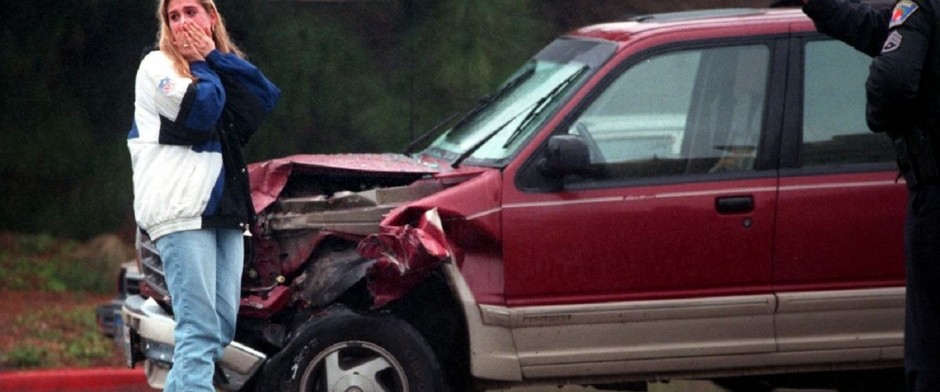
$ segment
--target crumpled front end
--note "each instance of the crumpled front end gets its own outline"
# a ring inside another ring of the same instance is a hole
[[[499,170],[471,168],[440,170],[434,165],[393,155],[365,156],[337,156],[338,161],[328,161],[322,156],[294,157],[251,167],[256,208],[260,209],[254,240],[254,255],[242,287],[289,287],[290,302],[312,309],[325,306],[365,277],[375,307],[381,307],[400,297],[427,277],[434,268],[454,256],[455,246],[444,234],[442,219],[463,220],[466,213],[493,208]],[[489,191],[482,193],[462,190],[466,183],[480,182],[482,176]],[[242,313],[260,317],[268,317],[264,306],[249,308],[243,306]],[[437,204],[446,207],[438,211]]]
[[[367,272],[368,287],[374,299],[374,307],[381,307],[403,295],[423,280],[441,263],[450,258],[452,254],[444,233],[443,227],[437,209],[431,209],[424,213],[415,226],[384,226],[381,233],[369,236],[359,244],[359,251],[364,257],[375,260]]]
[[[380,307],[404,295],[445,262],[453,262],[459,271],[466,261],[499,260],[501,231],[499,207],[501,173],[497,170],[481,170],[464,177],[459,186],[454,186],[423,199],[394,210],[381,223],[380,232],[369,236],[359,244],[359,251],[366,258],[376,260],[367,273],[368,288],[374,299],[374,307]]]

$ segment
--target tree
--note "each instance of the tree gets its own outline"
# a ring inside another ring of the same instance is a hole
[[[415,125],[418,130],[428,129],[449,114],[469,108],[473,102],[493,90],[550,39],[545,25],[534,19],[529,12],[529,1],[472,0],[434,1],[405,0],[407,52],[412,64],[399,76],[399,91],[413,91]]]
[[[4,229],[87,237],[118,225],[126,219],[126,207],[129,203],[129,178],[127,152],[123,147],[132,114],[132,100],[114,82],[133,78],[134,69],[121,60],[130,59],[134,64],[140,49],[128,50],[140,31],[125,21],[136,17],[136,9],[118,0],[107,2],[61,2],[49,0],[37,0],[29,2],[14,2],[3,7],[3,26],[0,30],[0,72],[7,77],[0,80],[0,104],[5,110],[0,119],[3,141],[0,145],[0,179],[5,190],[5,201],[0,209],[0,219]]]

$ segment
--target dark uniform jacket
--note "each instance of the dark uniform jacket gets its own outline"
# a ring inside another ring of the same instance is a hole
[[[940,1],[908,0],[901,1],[892,9],[876,9],[864,4],[846,3],[842,0],[812,0],[803,10],[814,20],[819,31],[848,43],[858,50],[874,57],[866,87],[868,98],[867,118],[871,129],[876,132],[903,133],[910,128],[928,126],[937,122],[933,117],[940,117],[940,112],[928,106],[930,102],[940,102],[938,95],[940,88],[940,69],[936,66],[940,60],[940,41],[931,45],[931,38],[935,23],[939,20],[937,12]]]
[[[919,181],[915,178],[936,180],[936,160],[932,151],[940,151],[940,62],[940,39],[933,40],[934,30],[940,26],[940,0],[902,0],[890,9],[876,9],[863,4],[847,3],[843,0],[812,0],[803,10],[813,19],[819,31],[848,43],[858,50],[874,57],[866,85],[867,99],[867,121],[871,131],[888,133],[893,139],[905,139],[897,143],[899,164],[911,187]]]
[[[879,55],[874,58],[866,86],[868,102],[867,113],[868,124],[873,131],[903,134],[916,129],[932,135],[939,133],[940,103],[940,40],[932,40],[938,20],[939,1],[921,1],[901,0],[893,9],[888,28],[888,33]]]
[[[844,0],[812,0],[802,8],[806,14],[811,17],[818,31],[851,45],[856,49],[872,57],[879,55],[888,33],[888,26],[891,16],[892,8],[876,9],[866,4],[850,3]]]

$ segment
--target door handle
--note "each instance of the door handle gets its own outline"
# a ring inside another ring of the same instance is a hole
[[[754,205],[753,196],[730,196],[726,197],[720,197],[716,199],[716,209],[719,213],[724,214],[744,213],[753,211]]]

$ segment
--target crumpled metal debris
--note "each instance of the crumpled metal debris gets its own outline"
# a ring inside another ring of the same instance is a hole
[[[376,260],[366,273],[368,279],[367,286],[374,299],[374,307],[379,308],[402,296],[423,280],[441,263],[451,258],[452,252],[443,230],[438,210],[434,208],[425,212],[415,225],[395,226],[383,226],[381,232],[369,236],[359,244],[358,249],[362,256]]]

